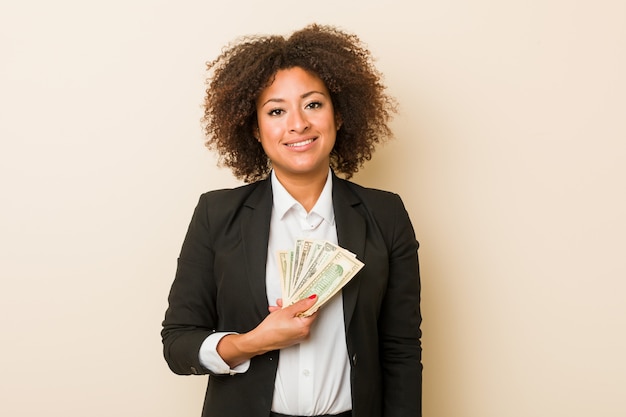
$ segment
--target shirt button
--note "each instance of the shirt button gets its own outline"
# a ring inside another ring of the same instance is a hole
[[[310,371],[307,369],[306,368],[303,372],[303,374],[306,378],[307,377],[310,375]]]

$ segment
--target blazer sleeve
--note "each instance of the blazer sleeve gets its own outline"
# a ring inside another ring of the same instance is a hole
[[[386,211],[394,216],[387,216],[387,221],[383,231],[389,252],[389,267],[387,288],[382,302],[379,320],[379,334],[384,393],[384,416],[421,416],[422,373],[421,352],[421,344],[420,279],[418,257],[418,243],[408,214],[399,196],[393,195],[392,209]]]
[[[164,356],[171,370],[178,374],[205,374],[210,372],[200,364],[199,353],[201,344],[216,329],[216,309],[215,305],[216,289],[213,273],[214,250],[211,246],[207,196],[205,193],[200,199],[196,207],[185,238],[178,261],[176,274],[168,298],[168,307],[166,311],[161,334],[163,343]]]

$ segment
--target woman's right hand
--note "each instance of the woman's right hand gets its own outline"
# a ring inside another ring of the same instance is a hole
[[[281,308],[281,301],[277,301],[278,306],[269,307],[270,313],[256,328],[247,333],[241,334],[231,334],[223,337],[217,346],[217,352],[228,365],[232,368],[257,355],[291,346],[300,343],[309,336],[311,326],[317,317],[317,313],[305,317],[299,316],[314,305],[317,297],[313,296],[301,300],[285,308]]]

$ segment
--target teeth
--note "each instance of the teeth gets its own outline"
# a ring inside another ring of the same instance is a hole
[[[313,142],[313,139],[309,139],[304,141],[290,144],[287,144],[288,147],[298,147],[307,145]]]

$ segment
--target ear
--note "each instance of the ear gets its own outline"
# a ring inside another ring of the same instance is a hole
[[[335,118],[336,130],[338,131],[341,127],[343,123],[343,120],[340,113],[336,112],[335,114]]]
[[[260,132],[258,127],[259,126],[255,124],[252,130],[252,134],[255,139],[259,142],[261,141],[260,138]]]

